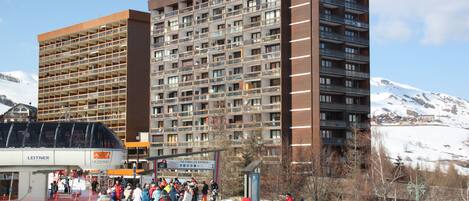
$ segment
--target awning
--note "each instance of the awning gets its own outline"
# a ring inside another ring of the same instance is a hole
[[[125,147],[128,148],[140,148],[144,147],[148,148],[150,147],[150,143],[148,142],[125,142]]]
[[[115,175],[113,176],[133,176],[133,169],[111,169],[107,170],[107,175],[111,176]],[[136,172],[138,175],[139,173],[145,171],[142,169],[137,169]]]

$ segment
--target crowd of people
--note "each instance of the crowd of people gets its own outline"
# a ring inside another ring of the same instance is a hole
[[[167,181],[164,177],[147,184],[142,185],[138,183],[134,185],[125,182],[125,180],[116,180],[113,186],[100,192],[98,197],[98,201],[200,201],[216,201],[219,190],[218,184],[212,180],[209,185],[204,180],[200,184],[193,178],[189,181],[181,182],[176,178]]]

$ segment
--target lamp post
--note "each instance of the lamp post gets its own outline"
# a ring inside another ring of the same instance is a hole
[[[412,194],[415,194],[415,199],[416,201],[420,201],[421,196],[422,197],[426,190],[426,188],[424,184],[420,184],[418,180],[418,174],[416,177],[415,183],[411,183],[413,182],[411,180],[407,185],[407,190],[412,197]]]

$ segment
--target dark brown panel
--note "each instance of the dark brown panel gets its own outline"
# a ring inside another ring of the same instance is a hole
[[[309,55],[311,50],[311,44],[307,42],[310,40],[305,40],[307,41],[303,41],[291,43],[292,58],[295,57],[307,55]],[[307,59],[306,57],[305,59]]]
[[[306,83],[311,83],[311,79],[310,75],[306,75],[304,76],[296,76],[291,78],[292,80],[292,90],[293,92],[300,91],[311,90],[311,86]]]
[[[292,125],[293,127],[298,126],[310,126],[311,120],[311,111],[295,111],[297,112],[292,112]]]
[[[304,58],[300,59],[296,59],[291,61],[292,62],[292,66],[291,73],[294,74],[299,74],[304,73],[311,72],[311,59],[309,58]]]
[[[292,103],[292,107],[297,108],[306,108],[311,107],[311,93],[302,93],[300,94],[292,94],[291,97]]]

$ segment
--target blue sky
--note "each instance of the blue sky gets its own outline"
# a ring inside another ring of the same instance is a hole
[[[372,76],[379,76],[427,90],[447,93],[469,99],[469,92],[464,84],[469,84],[469,0],[446,0],[444,4],[439,0],[371,0],[371,36]],[[37,34],[41,33],[127,9],[147,11],[147,0],[84,0],[74,1],[73,6],[69,1],[61,0],[0,0],[0,71],[20,70],[32,73],[37,73],[38,59]]]

